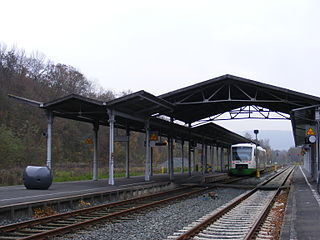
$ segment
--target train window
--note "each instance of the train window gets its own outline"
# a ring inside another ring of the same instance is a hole
[[[252,148],[250,147],[233,147],[232,150],[232,160],[248,161],[251,160],[252,152]]]

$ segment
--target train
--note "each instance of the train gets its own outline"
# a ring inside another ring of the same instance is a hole
[[[266,169],[267,165],[267,157],[266,150],[259,146],[253,143],[240,143],[231,146],[231,166],[229,171],[230,175],[239,175],[237,176],[253,175],[256,173],[257,167],[257,161],[258,159],[259,169],[262,173]]]

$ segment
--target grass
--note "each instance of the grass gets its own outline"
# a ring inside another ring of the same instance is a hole
[[[79,181],[84,180],[92,180],[92,168],[87,165],[76,164],[74,165],[55,166],[53,172],[53,182]],[[0,186],[20,185],[23,184],[23,174],[24,168],[18,167],[17,168],[3,169],[0,170]],[[144,176],[145,172],[144,167],[130,167],[130,176]],[[98,175],[98,179],[105,179],[109,178],[108,169],[106,168],[100,167]],[[114,173],[114,177],[117,178],[125,177],[125,168],[115,168]],[[153,173],[158,174],[163,172],[166,173],[166,169],[156,168]],[[178,167],[174,169],[174,173],[180,173],[182,168]],[[184,172],[189,172],[186,167]]]
[[[53,181],[56,182],[74,181],[85,180],[91,180],[93,176],[92,173],[92,168],[87,166],[85,167],[73,167],[68,169],[70,170],[66,170],[62,168],[56,168],[53,172]],[[130,170],[130,176],[142,176],[146,173],[144,173],[144,168],[142,167],[131,167]],[[125,177],[126,174],[125,169],[121,168],[115,168],[114,171],[114,178],[118,178]],[[108,169],[106,169],[100,168],[98,172],[98,178],[101,179],[105,179],[109,178],[109,174]]]
[[[81,171],[76,171],[74,170],[70,171],[62,170],[58,170],[54,171],[53,177],[53,181],[56,182],[74,181],[87,180],[91,180],[92,178],[92,170],[90,169],[86,169],[86,171],[82,171],[85,169],[81,169]],[[130,176],[144,176],[145,172],[143,167],[134,167],[130,169]],[[120,178],[125,177],[125,169],[116,168],[114,172],[114,178]],[[103,172],[99,171],[98,178],[101,179],[105,179],[109,178],[109,173],[105,171]],[[154,174],[159,174],[161,173],[161,169],[154,169]],[[174,171],[175,173],[179,173],[181,172],[181,168],[175,168]],[[184,172],[188,172],[188,170],[186,167]],[[166,173],[166,169],[165,168],[164,173]]]

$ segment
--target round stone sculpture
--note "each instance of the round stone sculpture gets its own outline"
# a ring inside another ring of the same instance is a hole
[[[52,176],[51,172],[49,168],[45,166],[27,166],[25,170],[24,171],[23,178],[24,186],[28,189],[42,189],[46,190],[47,189],[51,186],[52,182]]]

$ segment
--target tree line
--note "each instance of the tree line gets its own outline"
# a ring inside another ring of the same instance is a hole
[[[47,119],[43,110],[30,106],[8,98],[8,94],[12,94],[41,102],[46,102],[73,93],[99,100],[108,101],[131,92],[129,91],[116,94],[111,90],[106,90],[100,87],[75,68],[65,64],[51,62],[43,54],[35,53],[28,55],[22,50],[14,48],[7,48],[5,44],[0,44],[0,161],[0,185],[3,173],[16,168],[20,169],[30,165],[45,165],[46,159],[46,140],[45,133],[47,129]],[[55,118],[53,128],[53,169],[57,166],[78,165],[85,164],[90,165],[92,157],[92,146],[85,144],[85,139],[93,135],[92,124],[57,118]],[[143,146],[144,138],[143,134],[132,132],[130,138],[130,148],[135,150],[130,152],[131,165],[143,166],[145,158],[145,151]],[[108,127],[100,127],[99,134],[99,151],[98,160],[100,167],[107,167],[108,147]],[[122,143],[116,143],[115,167],[125,167],[125,149]],[[157,148],[153,150],[155,164],[166,160],[166,148]],[[271,157],[272,151],[266,140],[263,144]],[[118,134],[124,134],[120,129]],[[178,156],[180,150],[176,150]]]
[[[44,111],[18,102],[8,98],[7,94],[12,94],[39,101],[48,101],[73,93],[92,98],[107,101],[115,98],[115,93],[99,88],[98,90],[94,83],[86,78],[82,73],[73,67],[63,64],[55,64],[47,59],[42,55],[37,53],[27,56],[23,50],[18,50],[14,48],[9,49],[4,45],[0,45],[0,145],[0,167],[10,166],[41,165],[45,164],[46,154],[46,140],[43,133],[46,132],[47,123]],[[56,163],[74,161],[81,162],[87,160],[91,154],[89,147],[86,150],[83,146],[84,139],[92,132],[92,126],[90,124],[55,118],[53,136],[54,141],[53,148],[53,154]],[[105,149],[107,137],[100,136],[100,146],[101,151],[108,151]]]
[[[60,63],[56,64],[47,59],[43,54],[35,53],[28,55],[21,49],[7,48],[5,44],[0,44],[0,161],[0,185],[1,183],[1,171],[18,168],[20,170],[29,165],[46,165],[46,139],[45,134],[47,130],[47,119],[43,110],[19,102],[9,98],[7,94],[11,94],[38,101],[45,102],[74,93],[83,96],[103,101],[108,101],[131,92],[130,90],[116,93],[111,90],[106,90],[96,84],[74,67]],[[53,126],[53,143],[52,147],[53,168],[60,166],[78,166],[82,165],[91,166],[93,155],[93,146],[84,143],[86,139],[93,136],[93,128],[91,124],[59,118],[55,118]],[[132,132],[130,138],[130,148],[135,150],[130,152],[131,166],[143,166],[145,158],[145,151],[143,145],[145,134]],[[100,126],[99,133],[98,160],[99,166],[107,171],[108,161],[109,131],[108,127]],[[125,148],[123,143],[116,143],[115,151],[115,167],[125,167]],[[154,150],[154,161],[159,162],[167,153],[160,148]],[[121,130],[117,130],[117,134],[126,134]]]

